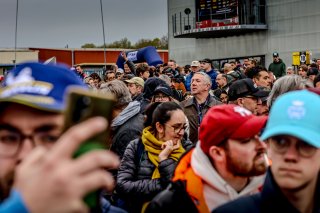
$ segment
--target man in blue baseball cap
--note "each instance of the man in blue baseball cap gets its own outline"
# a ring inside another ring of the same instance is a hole
[[[319,175],[320,167],[320,120],[317,115],[320,113],[320,96],[310,91],[304,90],[286,93],[278,98],[272,107],[266,127],[260,138],[268,143],[268,153],[271,160],[272,164],[269,170],[261,193],[234,201],[219,208],[213,212],[311,212],[320,212],[320,179]]]
[[[86,88],[80,79],[71,71],[63,67],[36,63],[23,63],[9,73],[4,80],[4,87],[0,89],[0,203],[0,212],[80,212],[89,211],[83,200],[85,195],[100,188],[112,189],[113,181],[111,175],[100,169],[105,168],[115,168],[119,164],[116,156],[107,151],[93,151],[83,155],[76,159],[71,158],[81,143],[99,132],[104,131],[107,126],[106,120],[101,118],[94,118],[73,127],[62,135],[63,123],[63,112],[65,108],[66,92],[72,87]]]

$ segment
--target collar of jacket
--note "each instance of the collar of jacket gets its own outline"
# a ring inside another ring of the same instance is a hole
[[[214,104],[215,100],[209,93],[208,96],[205,102],[205,106],[207,106],[212,107]],[[193,97],[189,99],[186,102],[185,107],[188,107],[193,105],[196,106],[196,104],[195,97]]]
[[[261,209],[265,209],[267,213],[269,211],[267,210],[272,210],[277,209],[277,212],[286,212],[297,213],[299,212],[288,200],[281,191],[278,185],[275,181],[272,173],[269,167],[267,174],[264,185],[262,190],[261,195],[262,204]],[[318,201],[319,201],[320,191],[320,175],[318,178],[316,191],[316,195],[314,198],[314,207],[313,212],[320,212],[320,205]]]

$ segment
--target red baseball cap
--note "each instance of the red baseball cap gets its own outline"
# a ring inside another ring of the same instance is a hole
[[[203,119],[200,126],[199,134],[200,146],[203,151],[207,154],[211,146],[217,146],[222,142],[227,139],[231,139],[240,140],[249,138],[254,136],[258,134],[264,126],[268,118],[267,116],[257,116],[253,115],[250,111],[242,107],[236,105],[230,104],[225,104],[212,107],[206,114]]]

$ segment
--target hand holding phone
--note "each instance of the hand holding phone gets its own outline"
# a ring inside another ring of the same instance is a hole
[[[64,130],[65,131],[74,125],[83,122],[89,118],[98,116],[103,117],[111,124],[111,119],[113,106],[115,102],[115,97],[111,94],[100,94],[96,92],[82,89],[78,88],[74,88],[69,90],[66,109],[65,111]],[[74,158],[92,150],[101,149],[109,149],[111,145],[111,141],[109,138],[110,126],[109,124],[107,130],[100,133],[91,138],[80,146],[78,150],[74,154]],[[99,209],[99,203],[100,191],[88,194],[84,199],[89,208],[94,209]]]

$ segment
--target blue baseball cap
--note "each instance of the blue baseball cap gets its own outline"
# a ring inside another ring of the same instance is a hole
[[[279,97],[275,102],[271,109],[266,127],[261,137],[262,140],[265,140],[271,137],[279,135],[287,135],[296,137],[306,142],[315,147],[320,148],[320,119],[317,117],[320,113],[320,96],[312,92],[305,90],[300,90],[287,93]]]
[[[3,83],[4,87],[0,89],[0,102],[9,102],[16,103],[47,111],[60,112],[64,110],[65,104],[65,96],[66,92],[69,87],[80,87],[84,89],[88,87],[77,77],[75,73],[64,67],[56,65],[46,65],[39,63],[30,63],[25,63],[18,65],[16,69],[10,71]]]

